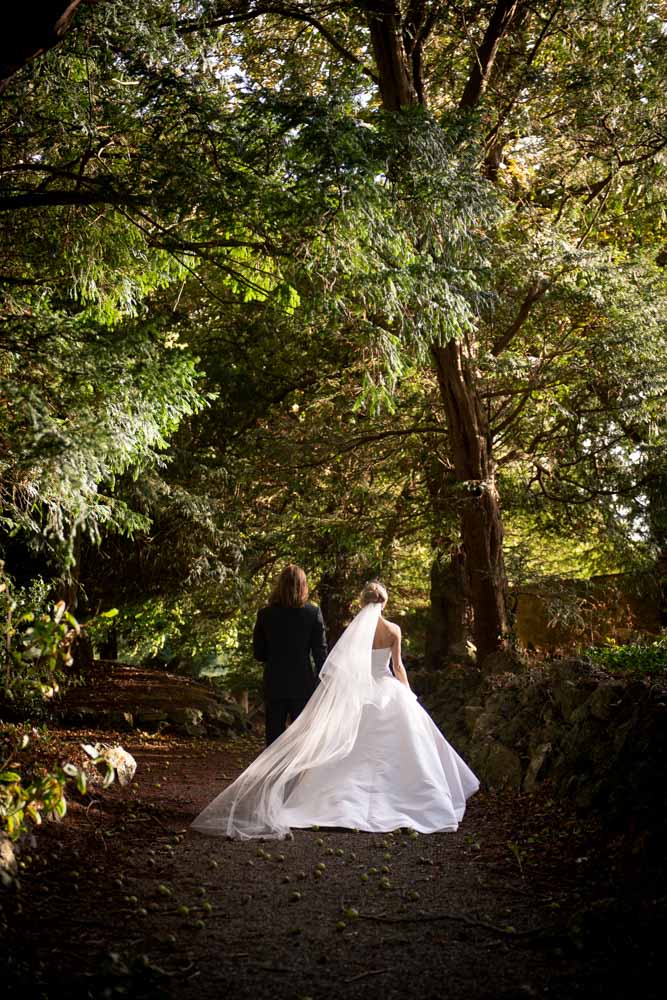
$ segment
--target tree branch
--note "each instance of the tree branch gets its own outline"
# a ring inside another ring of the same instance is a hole
[[[528,55],[517,82],[514,93],[501,112],[495,125],[488,135],[486,141],[488,149],[487,158],[489,166],[498,155],[497,144],[499,131],[514,107],[519,96],[525,84],[526,75],[533,63],[540,48],[561,8],[561,0],[557,0],[551,13],[543,25],[539,35]]]
[[[475,54],[475,59],[459,103],[459,109],[474,109],[481,99],[488,85],[495,61],[500,43],[514,19],[522,0],[498,0],[490,20],[482,42]]]
[[[3,20],[3,30],[0,43],[0,95],[6,87],[11,77],[30,61],[57,45],[69,29],[79,6],[91,2],[91,0],[48,0],[39,4],[31,3],[16,7]]]
[[[522,394],[519,400],[514,407],[495,427],[491,427],[492,436],[497,439],[507,427],[513,423],[523,410],[533,395],[534,389],[530,385]]]
[[[140,200],[124,193],[95,191],[36,190],[21,194],[0,196],[0,211],[12,211],[24,208],[32,208],[55,207],[70,205],[89,206],[102,204],[117,205],[124,205],[143,204]]]
[[[405,429],[397,429],[366,434],[354,439],[343,446],[336,447],[334,442],[334,450],[329,451],[323,458],[310,461],[301,461],[297,464],[285,467],[294,469],[307,468],[316,468],[327,464],[341,456],[370,444],[392,438],[399,438],[413,435],[432,434],[445,434],[447,430],[439,425],[428,425],[422,426],[416,425]]]
[[[524,324],[534,304],[543,297],[550,284],[547,278],[539,278],[531,285],[514,321],[495,341],[492,347],[491,353],[494,357],[498,357],[509,345]]]
[[[432,3],[430,10],[426,11],[425,0],[411,0],[403,20],[402,30],[403,46],[412,66],[412,79],[419,103],[425,106],[426,98],[423,77],[423,49],[432,31],[443,5],[437,2]]]
[[[209,21],[199,19],[193,23],[182,23],[178,29],[181,34],[187,34],[254,20],[267,15],[271,15],[305,23],[314,28],[331,46],[340,55],[348,61],[358,66],[364,74],[370,78],[374,83],[378,84],[378,78],[363,62],[363,60],[339,41],[330,29],[325,26],[317,17],[306,11],[281,4],[266,3],[256,5],[249,10],[235,12],[231,11]]]

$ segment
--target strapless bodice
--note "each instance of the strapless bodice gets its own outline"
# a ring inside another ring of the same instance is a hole
[[[372,649],[372,673],[374,678],[379,678],[385,676],[393,676],[389,665],[391,658],[391,649],[388,647],[382,648]]]

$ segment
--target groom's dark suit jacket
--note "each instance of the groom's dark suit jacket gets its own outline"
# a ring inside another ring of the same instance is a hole
[[[270,700],[295,699],[307,700],[315,689],[316,679],[311,662],[311,653],[318,676],[327,655],[327,648],[323,618],[320,609],[307,602],[303,607],[295,608],[269,606],[259,609],[253,635],[253,650],[255,658],[264,664],[264,696]]]

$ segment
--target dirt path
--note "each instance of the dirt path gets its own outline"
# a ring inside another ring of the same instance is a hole
[[[658,997],[650,983],[662,942],[655,917],[664,902],[640,887],[633,857],[597,828],[583,826],[553,803],[509,795],[477,794],[458,833],[415,837],[399,832],[387,837],[346,831],[296,831],[293,840],[279,843],[229,842],[188,832],[190,819],[257,753],[258,741],[242,737],[223,743],[127,736],[119,738],[138,760],[137,782],[125,789],[114,787],[72,804],[65,823],[42,826],[22,872],[20,891],[3,902],[9,917],[8,954],[2,963],[10,996],[92,998],[123,996],[188,1000],[266,998],[291,1000],[377,997],[462,1000],[535,998]],[[73,744],[94,735],[70,732],[61,736]]]

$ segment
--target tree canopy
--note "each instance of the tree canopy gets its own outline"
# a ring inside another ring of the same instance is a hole
[[[588,543],[599,566],[654,565],[665,553],[665,174],[667,122],[662,74],[667,38],[661,5],[648,0],[576,2],[357,3],[107,2],[72,9],[53,47],[25,24],[0,97],[0,223],[3,241],[0,367],[2,542],[9,571],[24,579],[43,571],[64,581],[87,614],[113,605],[125,609],[129,633],[150,605],[157,636],[179,633],[184,659],[236,648],[268,578],[285,558],[306,564],[334,631],[343,623],[358,584],[379,573],[395,584],[399,608],[427,590],[431,564],[455,575],[460,601],[441,650],[470,628],[481,660],[512,646],[508,591],[522,561],[540,567],[540,538],[559,548]]]

